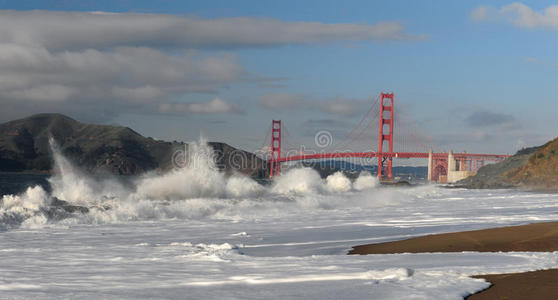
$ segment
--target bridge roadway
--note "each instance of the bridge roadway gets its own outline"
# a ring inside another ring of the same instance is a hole
[[[319,153],[295,155],[283,157],[279,157],[276,161],[281,162],[296,161],[301,160],[320,159],[349,158],[372,158],[376,157],[409,158],[422,158],[429,159],[429,152],[386,152],[382,153],[376,152],[337,152],[335,153]],[[453,155],[454,159],[460,160],[467,159],[492,160],[500,160],[509,157],[509,155],[485,154],[459,153],[454,153]],[[432,159],[448,159],[448,153],[432,153]]]

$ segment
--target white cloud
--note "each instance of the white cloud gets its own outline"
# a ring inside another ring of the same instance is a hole
[[[541,12],[535,12],[529,7],[521,3],[516,2],[502,7],[500,10],[500,14],[505,15],[509,21],[519,27],[534,28],[541,27],[545,27],[554,29],[558,29],[558,5],[553,5],[548,7]]]
[[[216,98],[212,100],[207,102],[185,103],[163,103],[159,104],[159,111],[162,113],[185,114],[204,114],[227,113],[238,113],[243,112],[229,103],[219,98]]]
[[[190,99],[194,94],[205,93],[218,94],[220,90],[236,83],[265,81],[243,69],[233,54],[206,50],[254,47],[272,47],[290,44],[319,44],[335,42],[379,41],[421,38],[407,33],[398,22],[385,22],[374,24],[327,24],[316,22],[294,22],[252,17],[218,18],[213,19],[156,14],[85,12],[27,11],[0,11],[0,103],[4,108],[0,113],[0,119],[6,120],[37,112],[52,111],[80,115],[112,117],[122,113],[236,113],[241,109],[218,98],[206,103],[182,103],[176,99]],[[306,105],[304,99],[282,99],[261,103],[268,108],[277,109]],[[347,111],[342,104],[315,103],[313,108],[337,114]]]
[[[383,22],[375,24],[328,24],[317,22],[291,22],[265,18],[245,17],[208,19],[204,18],[157,14],[35,11],[0,11],[0,40],[6,43],[43,46],[49,49],[74,49],[101,48],[123,46],[174,47],[187,48],[224,48],[274,46],[288,44],[321,43],[336,41],[375,41],[401,39],[416,39],[421,37],[405,33],[403,26],[396,22]]]
[[[142,47],[122,47],[106,50],[91,49],[59,52],[40,47],[0,43],[0,105],[7,105],[26,114],[44,111],[56,111],[68,113],[78,110],[88,111],[91,115],[106,111],[113,115],[122,112],[160,112],[158,105],[191,93],[216,93],[218,89],[233,83],[257,79],[237,64],[235,56],[229,54],[207,57],[188,50],[178,55],[171,55],[155,49]],[[6,119],[15,117],[5,112],[0,112],[0,117]]]
[[[203,92],[213,91],[220,85],[251,78],[248,73],[238,65],[234,56],[226,55],[207,57],[190,52],[184,52],[180,55],[170,55],[155,49],[142,47],[121,47],[104,51],[89,49],[81,51],[74,51],[54,52],[44,48],[0,43],[0,94],[2,89],[17,88],[47,83],[77,85],[83,87],[104,87],[113,85],[127,89],[142,87],[147,91],[149,86],[152,94],[154,88],[181,91]]]
[[[499,10],[490,6],[481,6],[474,9],[471,14],[471,18],[476,21],[487,20],[497,20],[502,19],[518,27],[525,28],[546,28],[558,30],[558,5],[551,5],[541,11],[535,11],[524,3],[517,2],[502,6]]]

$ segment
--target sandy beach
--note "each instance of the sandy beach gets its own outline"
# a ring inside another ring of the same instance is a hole
[[[499,274],[472,276],[475,278],[482,278],[492,283],[492,286],[485,290],[465,298],[471,300],[496,300],[505,299],[509,300],[516,299],[558,299],[558,269],[550,269],[530,272],[506,274]]]
[[[558,251],[558,222],[548,222],[544,223],[537,223],[525,225],[495,228],[480,230],[430,235],[398,241],[374,244],[362,245],[354,247],[348,254],[379,254],[402,253],[445,252],[460,252],[464,251],[493,252],[527,251],[534,252],[547,252]]]
[[[547,252],[558,251],[558,222],[547,222],[516,226],[431,235],[391,242],[356,246],[348,253],[361,255],[372,254],[440,252],[460,252],[464,251],[495,252],[527,251],[532,252]],[[523,273],[483,275],[473,276],[477,278],[482,278],[492,283],[490,288],[468,297],[467,299],[558,299],[558,269],[551,269]]]

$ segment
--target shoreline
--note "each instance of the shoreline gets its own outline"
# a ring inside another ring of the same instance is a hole
[[[355,246],[349,251],[348,255],[386,254],[405,253],[461,252],[465,251],[486,252],[549,252],[558,251],[558,222],[543,222],[523,225],[509,226],[478,230],[428,235],[404,240]],[[474,278],[481,278],[491,283],[489,287],[468,296],[464,299],[475,300],[498,299],[558,299],[558,268],[554,269],[539,270],[517,273],[487,274],[470,276]]]
[[[403,240],[354,246],[348,253],[350,255],[358,254],[362,255],[371,254],[418,253],[431,252],[461,252],[465,251],[488,252],[510,252],[515,251],[538,252],[549,252],[558,251],[558,222],[543,222],[529,224],[459,232],[437,234],[418,237]]]
[[[554,188],[542,186],[513,185],[507,186],[490,186],[479,188],[479,187],[463,184],[465,185],[449,184],[440,185],[440,187],[448,189],[456,189],[479,190],[512,190],[524,192],[539,193],[558,194],[558,188]]]
[[[470,276],[473,278],[483,279],[491,283],[489,287],[483,290],[479,291],[464,298],[464,299],[469,300],[514,299],[558,299],[558,269],[547,269],[545,270],[540,270],[517,273],[491,274]]]

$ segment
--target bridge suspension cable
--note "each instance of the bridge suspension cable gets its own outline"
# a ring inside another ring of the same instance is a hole
[[[288,151],[290,150],[294,150],[298,152],[304,144],[305,143],[302,143],[292,135],[290,133],[286,125],[284,123],[283,126],[283,130],[285,134],[286,140],[286,146],[288,146],[288,147],[284,149]]]
[[[474,164],[475,168],[485,161],[504,159],[508,155],[489,154],[449,153],[437,153],[429,150],[436,149],[429,138],[424,134],[395,98],[393,93],[381,93],[372,106],[357,124],[341,141],[333,146],[334,150],[350,146],[357,142],[370,140],[375,146],[373,136],[377,134],[378,147],[375,151],[368,149],[359,152],[351,151],[333,152],[329,150],[331,145],[319,152],[313,153],[304,153],[303,148],[297,147],[303,145],[289,131],[280,120],[272,120],[271,130],[268,129],[265,140],[271,135],[270,155],[267,161],[270,167],[270,178],[280,173],[280,163],[284,162],[314,159],[361,158],[378,158],[378,177],[383,178],[382,173],[386,171],[387,178],[392,178],[392,159],[397,158],[428,158],[428,180],[444,180],[442,173],[438,172],[438,168],[444,168],[448,171],[446,180],[454,180],[460,174],[448,172],[470,172]],[[293,154],[282,152],[281,148],[298,150]]]
[[[266,130],[266,134],[262,143],[260,146],[255,152],[261,154],[265,157],[266,155],[262,153],[269,145],[271,130],[272,126],[273,125],[269,124]],[[265,152],[267,152],[266,150]]]
[[[397,149],[407,152],[417,152],[416,150],[426,151],[427,152],[430,150],[438,151],[437,147],[433,144],[430,138],[424,134],[420,128],[416,123],[409,115],[405,110],[403,105],[395,104],[397,105],[396,114],[398,116],[395,118],[401,122],[397,124],[403,125],[408,132],[408,136],[412,138],[416,144],[411,144],[421,146],[421,149],[412,149],[406,148],[410,145],[408,144],[405,145],[408,146],[403,149]],[[402,137],[404,142],[406,142],[407,135],[403,134]]]
[[[367,112],[350,132],[344,136],[340,143],[336,144],[332,147],[332,151],[337,151],[342,150],[356,141],[361,137],[365,130],[369,129],[372,123],[377,120],[379,108],[378,104],[381,97],[377,96],[375,101]],[[361,126],[365,123],[363,122],[370,116],[373,118],[367,122],[365,126]],[[359,128],[360,130],[356,136],[354,135]]]

